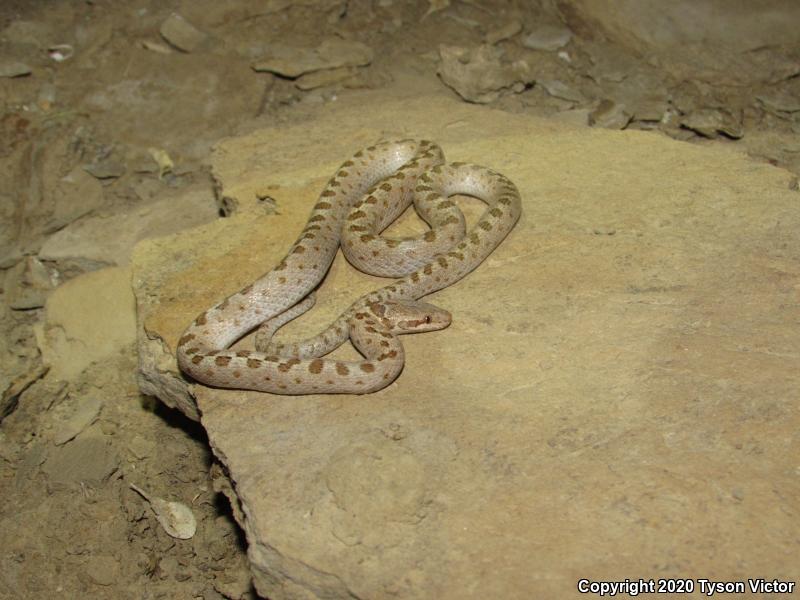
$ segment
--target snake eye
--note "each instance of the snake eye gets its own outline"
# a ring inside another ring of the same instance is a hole
[[[425,319],[425,323],[428,324],[430,324],[432,320],[431,316],[430,315],[426,315]]]

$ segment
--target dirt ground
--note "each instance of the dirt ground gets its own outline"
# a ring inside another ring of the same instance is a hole
[[[223,138],[276,124],[299,124],[330,102],[359,105],[366,90],[372,99],[439,94],[510,111],[602,127],[643,129],[695,144],[733,145],[762,160],[800,174],[800,37],[788,26],[798,14],[793,2],[729,3],[643,3],[632,12],[621,3],[560,2],[408,1],[269,0],[262,2],[14,1],[0,5],[0,381],[0,499],[4,510],[0,532],[0,598],[28,599],[56,594],[66,598],[254,598],[243,541],[225,497],[215,489],[214,461],[201,426],[138,391],[134,345],[68,375],[49,372],[39,348],[46,300],[53,290],[79,275],[126,262],[131,247],[125,246],[118,255],[55,252],[55,235],[90,218],[132,217],[142,206],[192,190],[207,194],[209,218],[224,218],[230,207],[214,195],[215,185],[206,161],[213,145]],[[190,505],[200,526],[192,539],[169,536],[146,500],[129,486],[134,483],[151,496]],[[386,130],[402,130],[402,114]],[[174,232],[188,224],[168,223]]]

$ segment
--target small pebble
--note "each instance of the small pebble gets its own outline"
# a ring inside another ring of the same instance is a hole
[[[14,78],[28,75],[32,72],[30,67],[22,62],[14,61],[0,61],[0,77]]]
[[[554,25],[541,25],[532,31],[523,39],[522,44],[527,48],[538,50],[555,51],[569,43],[573,33],[566,27]]]
[[[626,110],[624,105],[616,103],[608,99],[604,99],[589,115],[589,125],[610,129],[624,129],[630,122],[632,117],[630,113]]]
[[[522,24],[518,21],[512,21],[501,27],[488,31],[484,37],[484,41],[488,44],[494,45],[499,42],[510,38],[518,34],[522,29]]]
[[[123,175],[126,170],[124,165],[115,161],[102,161],[104,162],[90,164],[83,167],[86,172],[98,179],[104,179],[117,178]]]

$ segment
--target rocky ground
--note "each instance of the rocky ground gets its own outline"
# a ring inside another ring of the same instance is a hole
[[[763,212],[744,207],[761,183],[796,192],[800,163],[800,42],[796,30],[800,9],[792,2],[598,2],[361,2],[247,2],[6,2],[0,9],[0,281],[0,468],[2,505],[0,597],[193,598],[255,598],[244,538],[226,496],[231,464],[216,461],[190,407],[175,411],[141,392],[134,293],[129,284],[136,243],[234,222],[249,197],[261,215],[296,214],[275,204],[282,166],[311,189],[321,185],[319,164],[341,161],[370,135],[422,133],[421,122],[470,159],[510,169],[523,163],[504,142],[484,145],[484,156],[470,156],[469,141],[480,123],[485,138],[509,136],[531,118],[530,136],[562,135],[566,145],[533,147],[553,173],[563,172],[565,213],[556,219],[552,205],[539,214],[549,228],[590,227],[594,236],[616,236],[617,221],[582,223],[579,191],[587,186],[610,201],[634,180],[639,194],[662,184],[683,199],[723,189],[717,206],[743,230],[752,225],[746,247],[758,250],[736,259],[741,279],[716,278],[683,326],[695,332],[709,319],[704,302],[728,302],[714,293],[770,282],[765,295],[729,308],[769,337],[737,339],[741,350],[786,361],[785,366],[747,364],[748,384],[768,390],[772,401],[746,408],[756,392],[723,368],[704,397],[722,402],[734,384],[742,411],[724,414],[729,429],[738,421],[755,422],[761,435],[714,434],[715,411],[698,396],[694,416],[710,426],[692,431],[675,427],[667,447],[685,441],[699,452],[710,435],[752,455],[791,456],[791,432],[770,427],[797,421],[779,380],[797,364],[786,330],[796,320],[756,320],[758,306],[771,306],[769,315],[796,307],[796,278],[787,259],[797,240],[779,224],[796,220],[784,195]],[[693,234],[718,231],[692,211],[660,213],[658,206],[643,204],[641,215],[618,204],[618,217],[634,232],[677,223]],[[611,427],[604,438],[582,437],[566,423],[546,444],[552,452],[576,453],[594,445],[613,445],[617,460],[641,448],[612,442],[624,433]],[[410,579],[383,586],[388,598],[427,591],[444,598],[448,581],[415,588],[427,575],[406,565]],[[720,229],[705,245],[683,253],[685,269],[698,256],[736,252],[736,230]],[[483,467],[513,474],[519,452],[503,441],[482,451]],[[488,106],[483,117],[437,104],[435,124],[421,117],[420,98]],[[792,513],[792,506],[770,496],[768,490],[725,482],[735,503],[749,496]],[[639,293],[678,292],[686,280],[643,276]],[[386,417],[384,435],[410,439],[427,453],[448,456],[448,449],[392,429],[401,419]],[[736,512],[713,496],[687,503],[685,518],[709,511]],[[162,289],[134,279],[139,301],[170,304]],[[707,170],[680,172],[680,154],[665,136],[684,142],[686,162],[709,160]],[[159,499],[190,507],[197,526],[174,519]],[[611,259],[623,270],[643,249],[621,243]],[[364,110],[363,130],[351,116],[342,132],[323,116]],[[275,127],[303,140],[281,137],[282,147],[257,133]],[[636,502],[623,496],[614,505],[635,522]],[[699,377],[688,360],[659,367]],[[480,541],[453,533],[444,548]],[[763,569],[786,549],[778,544],[767,549]],[[525,253],[519,241],[502,260],[515,261]],[[693,485],[687,478],[673,501],[680,505]],[[573,247],[575,240],[552,239],[543,248]],[[754,161],[726,159],[729,150],[746,152]],[[677,397],[662,387],[656,395],[668,405]],[[607,130],[647,131],[610,139]],[[277,586],[286,598],[303,597],[297,589]],[[723,273],[729,264],[721,259],[707,275]],[[744,461],[744,473],[756,473],[760,464]],[[557,182],[548,182],[548,197],[558,198]],[[603,164],[594,164],[590,147],[603,154]],[[303,176],[301,151],[312,157]],[[191,290],[173,288],[174,295],[192,297]],[[508,174],[526,182],[527,169]],[[258,569],[270,560],[251,555]],[[698,154],[698,144],[721,154]],[[760,163],[784,169],[762,173]],[[241,151],[256,140],[249,160]],[[226,149],[240,162],[225,164]],[[619,410],[640,410],[620,400]],[[602,140],[619,139],[624,151]],[[562,309],[577,316],[566,297]],[[672,574],[675,563],[656,566]],[[776,377],[760,381],[759,369]],[[535,222],[535,203],[525,213]],[[615,332],[622,322],[604,321]]]

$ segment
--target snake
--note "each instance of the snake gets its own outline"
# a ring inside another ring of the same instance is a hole
[[[385,388],[399,376],[406,359],[399,335],[444,329],[451,323],[451,313],[420,299],[457,282],[481,264],[507,236],[521,216],[521,197],[516,185],[503,175],[487,167],[461,162],[446,163],[440,147],[428,140],[390,140],[361,149],[343,163],[326,184],[304,228],[283,259],[271,271],[197,316],[181,335],[176,348],[178,367],[195,381],[213,387],[259,391],[284,395],[321,394],[366,394]],[[340,246],[347,260],[364,272],[398,279],[361,297],[319,334],[296,343],[274,343],[271,337],[281,326],[309,310],[314,305],[316,288],[324,278]],[[412,203],[431,228],[417,237],[387,238],[381,232]],[[475,225],[466,231],[464,216],[450,197],[461,194],[481,199],[487,206]],[[346,361],[323,358],[349,339],[364,360]],[[256,350],[235,350],[229,346],[256,328]]]

